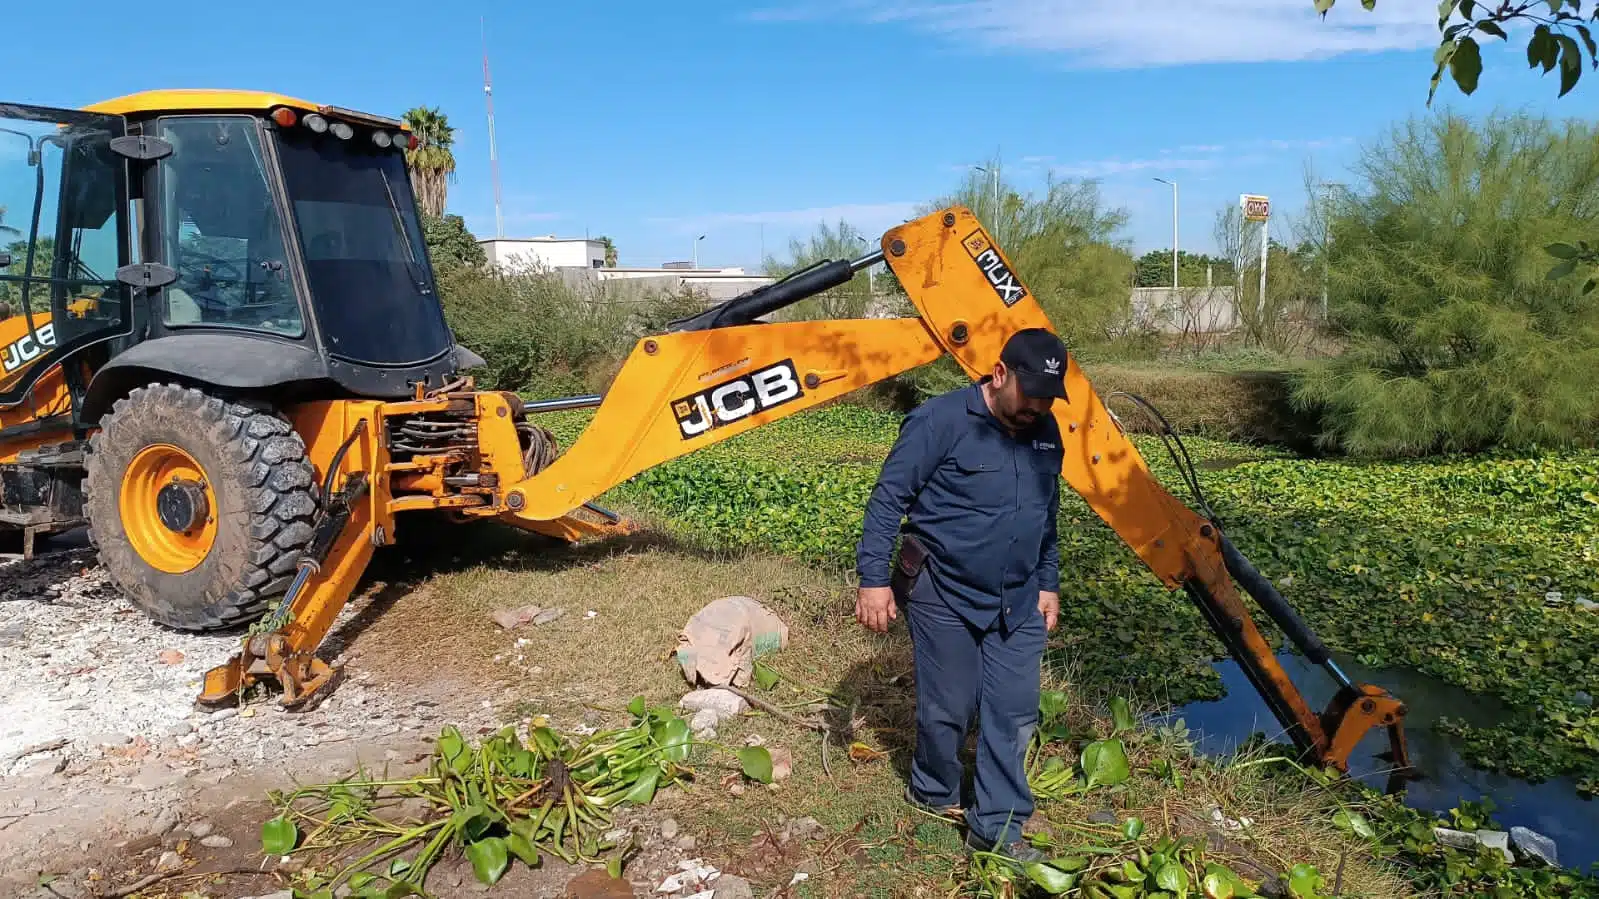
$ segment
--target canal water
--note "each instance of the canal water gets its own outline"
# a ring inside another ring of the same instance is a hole
[[[1405,731],[1412,764],[1423,777],[1403,784],[1403,799],[1410,807],[1444,814],[1464,800],[1493,799],[1495,819],[1507,829],[1520,824],[1556,841],[1560,865],[1582,871],[1599,862],[1599,801],[1582,799],[1570,778],[1555,778],[1536,784],[1474,768],[1463,760],[1451,738],[1432,727],[1441,716],[1483,727],[1504,719],[1506,711],[1500,704],[1427,676],[1404,670],[1366,668],[1346,657],[1334,655],[1338,665],[1352,680],[1380,685],[1405,702],[1408,709]],[[1210,756],[1231,753],[1254,732],[1286,741],[1282,728],[1236,663],[1230,659],[1216,664],[1226,691],[1225,698],[1182,705],[1161,718],[1185,721],[1200,751]],[[1336,683],[1324,670],[1300,656],[1286,653],[1277,657],[1313,710],[1320,711],[1336,692]],[[1380,791],[1386,788],[1390,764],[1376,755],[1388,748],[1386,729],[1372,729],[1350,758],[1350,774]]]

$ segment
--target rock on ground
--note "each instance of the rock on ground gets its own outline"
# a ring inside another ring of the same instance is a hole
[[[713,899],[754,899],[753,887],[749,881],[739,876],[728,874],[723,874],[714,881],[712,895]]]
[[[684,695],[679,702],[680,708],[690,711],[713,710],[723,717],[731,717],[741,714],[749,708],[748,704],[743,697],[731,691],[720,688],[708,688],[693,691]]]

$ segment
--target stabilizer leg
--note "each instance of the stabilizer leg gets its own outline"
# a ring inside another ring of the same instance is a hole
[[[239,651],[229,661],[208,671],[198,701],[204,705],[219,705],[237,697],[245,688],[265,677],[274,677],[283,689],[280,705],[297,708],[321,690],[332,677],[333,669],[314,654],[364,572],[374,550],[374,532],[369,503],[359,501],[367,490],[366,474],[356,472],[331,501],[302,560],[295,579],[274,614],[263,621],[262,630],[245,638]]]

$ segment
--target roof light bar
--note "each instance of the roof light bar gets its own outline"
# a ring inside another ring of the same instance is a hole
[[[371,114],[334,106],[319,106],[319,111],[325,114],[348,120],[378,127],[384,127],[396,130],[400,129],[403,123],[397,119]]]

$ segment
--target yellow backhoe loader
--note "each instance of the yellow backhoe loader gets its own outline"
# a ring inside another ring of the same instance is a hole
[[[951,354],[973,379],[989,371],[1008,334],[1051,322],[971,211],[952,207],[890,229],[870,255],[821,263],[682,320],[638,341],[605,395],[528,403],[509,391],[475,390],[470,370],[484,361],[456,342],[442,311],[402,151],[415,140],[400,121],[269,93],[174,89],[134,94],[75,110],[0,104],[0,391],[0,525],[21,531],[25,540],[87,524],[105,570],[129,601],[164,626],[195,631],[251,626],[236,656],[207,673],[200,703],[234,702],[247,684],[276,681],[285,706],[304,704],[332,674],[316,651],[376,550],[392,542],[406,514],[431,509],[462,520],[487,519],[570,541],[624,532],[629,524],[591,502],[606,490],[649,468]],[[1067,447],[1062,475],[1168,588],[1185,590],[1309,761],[1346,771],[1350,753],[1372,727],[1387,728],[1395,766],[1406,768],[1402,703],[1379,687],[1351,682],[1292,608],[1234,547],[1213,516],[1193,512],[1161,487],[1074,361],[1068,360],[1069,399],[1054,407]],[[906,318],[765,323],[762,318],[883,262],[897,275],[918,315]],[[1326,710],[1310,710],[1246,610],[1238,585],[1341,687]],[[547,410],[598,407],[587,430],[563,453],[535,418]]]

